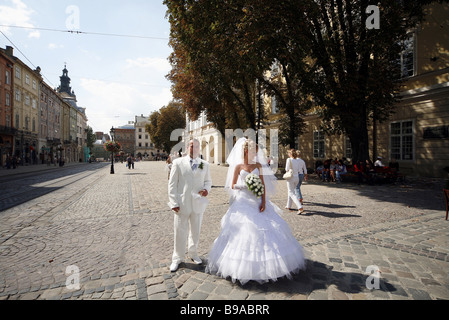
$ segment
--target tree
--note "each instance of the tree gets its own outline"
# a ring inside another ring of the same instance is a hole
[[[401,48],[399,44],[407,35],[423,18],[423,5],[433,1],[378,1],[382,24],[380,29],[368,29],[366,23],[368,17],[367,9],[370,3],[368,0],[347,1],[343,0],[326,1],[306,0],[288,0],[281,3],[287,8],[276,15],[279,22],[277,28],[273,29],[271,24],[266,24],[266,28],[260,30],[261,34],[281,34],[288,39],[288,44],[281,48],[279,54],[292,59],[305,57],[298,54],[298,48],[310,57],[310,69],[313,73],[303,73],[300,69],[298,74],[305,84],[300,88],[304,95],[311,95],[314,101],[320,108],[324,130],[329,133],[346,133],[350,139],[353,152],[353,161],[369,159],[368,124],[373,118],[379,121],[387,120],[394,110],[401,83],[400,67],[397,62]],[[275,16],[274,10],[265,10],[273,4],[267,0],[259,8]]]
[[[217,1],[165,0],[164,4],[168,7],[167,13],[171,26],[170,44],[174,50],[170,60],[173,68],[168,77],[173,83],[173,93],[177,100],[181,102],[193,120],[202,111],[206,111],[207,118],[217,123],[219,130],[223,133],[225,128],[256,128],[256,95],[255,79],[253,75],[260,66],[244,49],[246,44],[243,38],[238,37],[238,22],[246,16],[242,6],[245,1]]]
[[[371,13],[367,10],[370,4],[369,0],[205,0],[164,0],[171,25],[171,41],[178,64],[172,75],[175,90],[182,90],[184,83],[194,88],[188,95],[192,94],[192,110],[205,110],[211,115],[220,110],[222,115],[242,115],[249,127],[255,128],[255,104],[256,80],[262,91],[277,98],[282,112],[286,115],[281,125],[281,137],[283,142],[293,147],[296,136],[301,133],[302,116],[312,103],[322,116],[322,129],[329,134],[342,133],[349,137],[353,153],[353,161],[369,159],[368,127],[371,121],[385,121],[394,111],[402,80],[398,58],[401,51],[401,43],[424,17],[423,6],[434,1],[428,0],[393,1],[381,0],[376,2],[380,13],[381,29],[367,29],[367,22]],[[283,82],[265,76],[265,71],[270,69],[273,62],[278,62],[282,74]],[[181,102],[185,103],[190,99],[182,96]],[[209,105],[200,106],[208,101]],[[201,95],[208,98],[203,101]]]
[[[170,141],[171,134],[174,130],[179,129],[184,129],[186,124],[185,121],[185,114],[180,104],[174,102],[170,102],[167,106],[162,107],[159,111],[156,111],[151,114],[149,118],[150,124],[146,125],[146,131],[149,133],[152,140],[156,147],[164,150],[168,152],[172,149],[172,147],[178,143],[178,141]]]
[[[94,144],[96,140],[96,136],[93,132],[93,129],[89,126],[87,128],[87,135],[86,144],[89,149],[92,149]]]

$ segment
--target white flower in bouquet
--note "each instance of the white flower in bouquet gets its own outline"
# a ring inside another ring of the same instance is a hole
[[[259,176],[254,174],[249,174],[245,179],[245,181],[249,190],[253,192],[253,193],[257,198],[261,197],[264,192],[264,187],[261,180]]]

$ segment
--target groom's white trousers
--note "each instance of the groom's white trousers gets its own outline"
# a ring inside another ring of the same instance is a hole
[[[172,262],[180,262],[184,261],[185,254],[187,241],[188,241],[188,255],[193,258],[198,256],[197,250],[198,246],[203,213],[196,213],[192,212],[188,213],[183,212],[181,210],[177,213],[175,213],[174,222],[174,249],[172,258]]]

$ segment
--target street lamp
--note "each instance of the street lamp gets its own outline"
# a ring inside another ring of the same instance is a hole
[[[110,174],[114,174],[115,173],[114,170],[114,151],[112,151],[111,154],[111,165]],[[115,135],[115,130],[112,125],[112,129],[111,127],[110,132],[112,141],[114,141]]]

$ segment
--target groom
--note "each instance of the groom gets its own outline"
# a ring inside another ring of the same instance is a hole
[[[200,265],[202,261],[198,256],[197,250],[201,225],[202,217],[208,202],[206,198],[211,189],[212,183],[208,162],[202,160],[198,157],[200,148],[198,140],[194,139],[189,142],[189,156],[179,158],[173,161],[168,184],[169,206],[174,212],[174,250],[170,267],[170,271],[175,272],[178,268],[179,264],[184,260],[187,238],[188,236],[188,253],[193,262]]]

